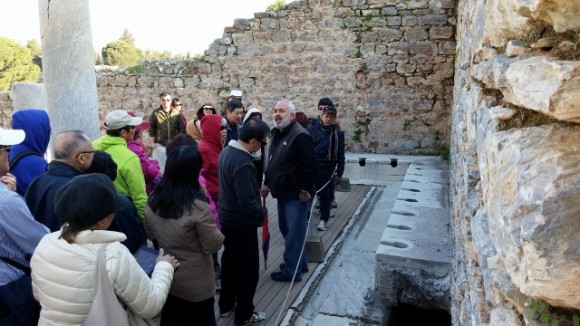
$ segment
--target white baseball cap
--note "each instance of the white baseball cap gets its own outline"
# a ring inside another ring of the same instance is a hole
[[[15,145],[21,143],[25,138],[25,133],[23,130],[19,129],[4,129],[0,127],[0,145]]]
[[[126,126],[135,126],[140,125],[143,121],[142,117],[134,117],[130,115],[124,110],[115,110],[108,113],[105,119],[105,126],[107,130],[118,130],[123,128]]]

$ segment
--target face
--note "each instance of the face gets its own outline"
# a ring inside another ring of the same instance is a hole
[[[213,108],[204,108],[203,110],[203,114],[205,115],[209,115],[213,114]]]
[[[94,152],[91,142],[87,142],[86,144],[82,145],[77,153],[74,157],[76,161],[75,160],[75,165],[79,170],[84,171],[88,169],[91,165],[93,160]]]
[[[163,109],[168,109],[170,107],[171,101],[171,96],[167,95],[161,98],[160,99],[161,107],[162,105]]]
[[[9,163],[8,159],[9,153],[11,146],[0,145],[0,176],[3,176],[9,172]]]
[[[111,213],[104,218],[100,220],[97,223],[97,227],[98,225],[99,229],[104,230],[108,229],[112,222],[115,216],[115,213]]]
[[[226,113],[227,118],[230,123],[235,124],[239,123],[243,116],[243,108],[236,108],[235,110],[231,111],[227,110]]]
[[[288,105],[282,102],[278,102],[275,107],[274,110],[273,114],[273,118],[275,126],[279,129],[282,129],[286,127],[291,123],[294,118],[295,114],[290,111]]]
[[[328,126],[335,125],[336,123],[336,115],[332,113],[327,113],[322,115],[322,122],[324,126]]]
[[[180,102],[176,102],[174,105],[175,110],[179,113],[181,113],[182,109],[182,103]]]
[[[220,125],[221,142],[224,143],[227,136],[227,122],[226,120],[222,118],[221,127]]]
[[[121,132],[121,137],[127,142],[132,141],[135,137],[135,132],[136,134],[135,127],[136,126],[129,126],[129,128],[127,129],[123,129]]]
[[[323,113],[324,109],[328,106],[324,105],[320,105],[318,108],[318,113],[321,120],[322,120],[323,116]]]

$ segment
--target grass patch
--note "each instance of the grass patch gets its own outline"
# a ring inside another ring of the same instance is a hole
[[[146,71],[146,67],[142,65],[138,64],[140,65],[135,65],[130,67],[126,69],[126,72],[132,74],[138,74],[143,73]]]
[[[499,131],[504,131],[516,128],[523,128],[532,127],[555,123],[559,123],[571,126],[576,125],[580,125],[579,123],[565,122],[556,119],[539,112],[519,107],[505,102],[501,104],[505,107],[515,110],[516,112],[512,118],[507,120],[500,120],[498,124]]]

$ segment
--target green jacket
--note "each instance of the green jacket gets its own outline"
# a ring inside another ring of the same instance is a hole
[[[139,217],[144,218],[144,209],[147,199],[144,176],[138,156],[128,149],[126,141],[123,138],[105,135],[92,142],[94,148],[109,153],[117,165],[117,176],[114,182],[115,187],[117,191],[130,196],[137,209]]]

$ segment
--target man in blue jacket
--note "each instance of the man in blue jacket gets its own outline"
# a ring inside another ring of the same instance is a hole
[[[8,157],[11,173],[16,177],[17,183],[17,192],[23,197],[29,185],[35,177],[45,172],[48,164],[44,156],[48,146],[50,138],[51,129],[49,116],[46,111],[38,109],[28,109],[15,112],[12,117],[12,129],[20,129],[24,130],[26,137],[22,143],[13,146]]]

